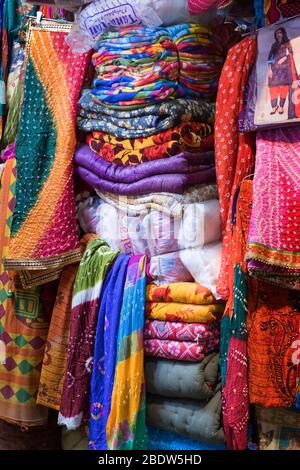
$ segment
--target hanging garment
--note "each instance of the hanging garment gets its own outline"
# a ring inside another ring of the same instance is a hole
[[[175,302],[195,304],[198,305],[211,304],[216,302],[216,300],[212,294],[209,289],[196,283],[172,283],[172,284],[157,286],[155,284],[151,284],[147,286],[146,295],[146,300],[154,302]]]
[[[220,335],[219,321],[207,323],[190,323],[166,321],[152,320],[147,319],[145,322],[144,337],[146,339],[156,339],[178,341],[194,342],[197,344],[204,344]]]
[[[27,61],[22,112],[16,143],[16,155],[18,175],[16,190],[17,201],[12,223],[12,233],[9,252],[6,262],[9,269],[20,270],[46,270],[57,269],[57,278],[63,266],[79,261],[81,254],[76,229],[73,183],[72,157],[76,142],[75,129],[76,109],[78,97],[88,61],[88,55],[73,55],[65,41],[70,25],[61,25],[48,23],[37,26],[30,25],[27,46]]]
[[[78,268],[78,264],[74,264],[65,267],[60,278],[55,305],[52,313],[41,372],[37,403],[59,411],[61,401],[63,385],[67,363],[67,354],[70,328],[71,306],[73,288]],[[81,245],[84,250],[89,241],[97,237],[92,234],[86,234],[80,241]]]
[[[146,318],[154,320],[183,322],[190,323],[207,323],[220,317],[224,310],[224,306],[221,304],[199,305],[188,304],[173,302],[156,303],[154,302],[146,302]]]
[[[103,282],[107,273],[119,253],[112,251],[104,241],[97,239],[91,241],[88,245],[80,263],[73,290],[68,350],[67,365],[62,394],[58,423],[62,425],[66,425],[68,429],[75,429],[79,427],[84,413],[88,404],[89,384],[93,366],[94,348],[100,297]]]
[[[221,336],[220,363],[223,389],[222,394],[222,405],[224,421],[224,429],[227,445],[231,449],[242,450],[247,448],[249,410],[247,354],[247,334],[246,321],[248,288],[246,270],[245,253],[249,230],[252,205],[252,181],[244,179],[236,193],[232,210],[233,231],[232,236],[232,251],[230,255],[229,286],[233,289],[226,306],[226,312],[221,323]]]
[[[248,376],[250,403],[256,404],[266,407],[292,407],[295,403],[299,378],[299,371],[298,350],[300,342],[300,313],[299,296],[297,292],[290,289],[284,289],[249,278],[249,294],[247,319],[248,337]]]
[[[144,372],[144,360],[143,337],[146,282],[146,257],[137,256],[131,258],[129,262],[124,292],[117,343],[117,353],[114,384],[111,402],[111,409],[107,424],[107,442],[109,450],[138,450],[147,449],[146,408],[146,396]]]
[[[221,211],[221,219],[223,235],[222,262],[217,291],[222,298],[226,299],[230,296],[233,286],[229,284],[228,273],[231,268],[230,259],[232,237],[232,208],[234,196],[242,180],[251,173],[254,165],[254,150],[255,146],[254,135],[250,134],[239,134],[238,129],[239,114],[242,108],[244,89],[256,56],[256,40],[251,37],[245,39],[230,49],[221,74],[218,90],[216,109],[215,134],[215,149],[216,169]]]
[[[153,339],[144,339],[144,347],[145,355],[152,357],[156,357],[179,361],[197,362],[203,360],[204,356],[219,348],[218,347],[219,343],[219,338],[211,338],[204,344],[198,344],[194,342]]]
[[[47,340],[49,305],[46,309],[47,302],[43,302],[40,289],[26,291],[14,290],[8,273],[3,266],[8,250],[10,235],[12,216],[15,205],[16,171],[16,160],[12,158],[6,162],[1,179],[0,202],[0,255],[1,259],[0,286],[1,303],[0,310],[0,418],[22,426],[39,426],[47,423],[47,409],[36,405],[36,398],[40,377],[40,371],[46,339]]]
[[[107,450],[106,427],[111,408],[111,403],[115,372],[118,332],[123,298],[123,294],[130,256],[126,255],[119,255],[105,279],[101,295],[95,343],[93,367],[90,390],[90,408],[89,431],[89,448],[93,450]]]
[[[193,15],[197,15],[202,13],[213,7],[220,8],[224,8],[230,5],[231,4],[233,0],[188,0],[188,9],[190,14]]]
[[[283,283],[290,284],[290,287],[300,288],[300,237],[299,233],[300,215],[299,199],[300,195],[300,164],[298,155],[300,150],[300,133],[297,127],[287,127],[274,130],[263,131],[257,134],[257,145],[256,162],[253,189],[253,206],[246,258],[249,262],[250,272],[255,276],[257,267],[261,274],[265,271],[264,277],[267,282],[269,275],[278,279],[277,284]]]

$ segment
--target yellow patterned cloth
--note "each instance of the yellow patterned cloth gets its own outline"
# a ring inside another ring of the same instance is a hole
[[[225,307],[221,304],[197,305],[172,302],[159,303],[151,302],[146,302],[146,317],[153,320],[172,321],[177,321],[191,323],[207,323],[221,317]]]

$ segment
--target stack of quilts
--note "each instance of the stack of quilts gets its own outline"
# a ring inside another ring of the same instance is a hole
[[[144,349],[146,357],[145,370],[147,391],[148,409],[147,417],[150,424],[166,431],[174,431],[174,418],[177,413],[181,416],[180,420],[176,420],[175,430],[178,434],[183,435],[205,442],[219,444],[225,441],[221,425],[221,402],[219,382],[218,356],[219,344],[220,324],[219,320],[224,309],[224,305],[217,303],[211,292],[206,288],[195,283],[175,283],[158,287],[153,284],[147,285],[146,296],[146,319],[144,331]],[[197,419],[197,427],[191,424]]]

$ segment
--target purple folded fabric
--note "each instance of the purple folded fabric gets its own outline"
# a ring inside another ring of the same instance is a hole
[[[92,151],[88,145],[84,144],[77,149],[74,158],[75,165],[87,169],[99,177],[112,182],[129,184],[137,182],[144,178],[160,175],[179,174],[187,174],[196,173],[209,170],[215,166],[213,162],[203,164],[199,156],[191,153],[182,153],[176,156],[158,160],[142,163],[136,166],[119,166],[113,163],[108,162]]]
[[[215,170],[214,166],[204,170],[188,174],[161,174],[140,179],[141,180],[131,183],[121,183],[110,181],[100,177],[86,168],[76,165],[75,168],[75,172],[87,183],[92,187],[101,191],[105,191],[126,196],[134,196],[154,192],[168,192],[180,194],[183,194],[188,187],[199,184],[207,184],[215,182]]]

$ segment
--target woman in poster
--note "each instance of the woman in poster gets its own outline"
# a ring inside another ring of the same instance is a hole
[[[286,101],[288,94],[291,98],[292,85],[295,78],[294,75],[296,71],[294,61],[292,48],[285,28],[279,27],[274,34],[275,41],[272,46],[268,58],[268,63],[269,67],[268,74],[268,83],[270,94],[272,110],[270,114],[274,114],[278,111],[279,114],[283,114]]]

